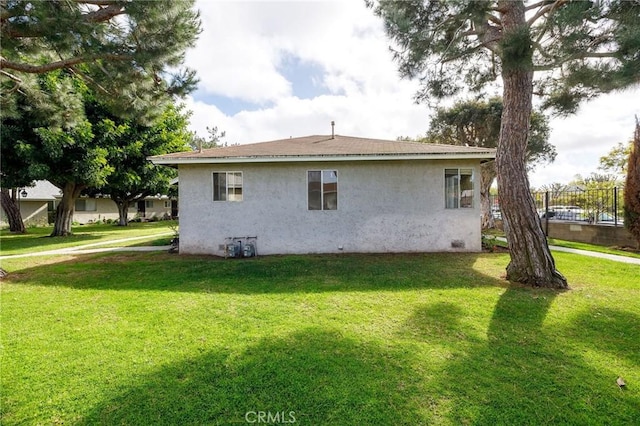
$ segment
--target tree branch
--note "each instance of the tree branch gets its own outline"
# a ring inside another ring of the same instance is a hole
[[[55,20],[51,19],[47,19],[37,24],[33,24],[23,28],[17,28],[13,24],[4,21],[14,15],[3,10],[2,17],[3,26],[1,35],[12,38],[24,38],[41,37],[44,33],[42,28],[56,24]],[[96,10],[81,15],[81,21],[87,23],[99,23],[108,21],[116,16],[127,13],[125,9],[122,5],[116,4],[111,1],[104,1],[106,7],[102,7]],[[77,3],[96,4],[103,3],[99,0],[97,1],[88,1],[76,0]]]
[[[117,0],[74,0],[75,3],[82,4],[90,4],[98,6],[108,6],[117,4]]]
[[[0,70],[5,69],[9,69],[34,74],[39,74],[63,68],[68,68],[81,63],[92,62],[97,60],[104,59],[115,61],[126,61],[134,58],[130,55],[106,54],[99,54],[95,55],[80,56],[41,65],[33,65],[9,61],[3,58],[0,58]]]
[[[548,0],[543,0],[541,1],[525,7],[525,11],[528,11],[539,7],[544,5],[548,3]]]
[[[1,74],[5,76],[18,83],[22,83],[22,80],[16,76],[14,76],[14,75],[2,70],[0,70],[0,74]]]
[[[89,13],[83,15],[83,19],[87,22],[95,23],[107,21],[114,17],[125,13],[125,9],[121,5],[115,4],[111,4],[108,6]]]
[[[546,14],[553,11],[567,3],[568,0],[556,0],[553,4],[549,4],[543,7],[531,18],[527,21],[527,25],[530,27],[540,18]],[[539,5],[544,2],[540,2]]]
[[[546,65],[542,65],[534,66],[534,71],[549,71],[553,70],[557,68],[561,65],[567,62],[574,60],[584,59],[591,58],[616,58],[616,52],[580,52],[557,60],[550,64]]]

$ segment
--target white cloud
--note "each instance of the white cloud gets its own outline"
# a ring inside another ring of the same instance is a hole
[[[605,155],[618,143],[632,139],[635,123],[634,115],[640,116],[640,90],[636,88],[628,91],[604,95],[592,101],[582,105],[577,114],[564,118],[555,118],[551,120],[552,133],[549,141],[556,146],[558,156],[555,162],[543,167],[538,167],[530,177],[532,186],[539,186],[553,182],[568,183],[578,174],[586,177],[593,172],[598,172],[599,158]]]

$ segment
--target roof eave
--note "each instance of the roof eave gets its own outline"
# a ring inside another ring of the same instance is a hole
[[[363,155],[315,155],[293,156],[266,156],[244,157],[207,157],[203,158],[191,157],[173,158],[151,157],[148,159],[157,165],[206,164],[228,164],[251,163],[271,163],[294,162],[360,161],[403,160],[449,160],[472,159],[481,160],[488,159],[490,160],[495,158],[495,152],[476,152],[472,153],[441,153],[419,154],[385,154]]]

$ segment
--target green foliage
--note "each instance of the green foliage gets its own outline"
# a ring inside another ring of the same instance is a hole
[[[449,108],[439,108],[431,119],[428,132],[425,141],[455,145],[464,145],[493,148],[497,147],[500,130],[503,107],[502,101],[498,96],[485,101],[474,100],[460,101]],[[554,161],[556,154],[555,146],[548,144],[550,130],[547,117],[541,112],[534,111],[531,116],[527,150],[527,162],[530,167],[534,167],[537,163]]]
[[[166,194],[171,180],[178,175],[174,169],[154,165],[146,159],[150,156],[189,150],[188,143],[192,134],[187,130],[189,114],[184,112],[184,106],[179,107],[168,105],[162,115],[150,124],[141,124],[131,120],[122,120],[110,114],[105,110],[100,111],[105,116],[100,123],[108,123],[111,127],[115,126],[114,120],[118,123],[117,127],[123,130],[119,133],[109,133],[115,138],[109,146],[107,161],[114,170],[102,185],[96,185],[92,191],[110,195],[114,201],[128,204],[152,194]]]
[[[600,157],[600,164],[598,168],[603,171],[618,174],[625,174],[631,152],[633,141],[632,139],[626,144],[620,142],[604,156]]]
[[[603,93],[637,84],[640,71],[640,3],[636,1],[615,0],[603,2],[536,2],[522,6],[528,8],[525,25],[504,33],[502,26],[504,17],[496,1],[457,1],[411,0],[406,1],[380,0],[374,7],[375,13],[382,17],[388,35],[395,43],[393,50],[401,75],[411,78],[420,78],[424,86],[417,95],[418,100],[428,101],[458,94],[464,89],[479,92],[497,79],[505,68],[531,69],[535,71],[534,93],[540,95],[544,106],[560,113],[575,112],[580,101]]]
[[[181,95],[193,90],[196,83],[195,73],[188,69],[180,69],[187,49],[193,46],[200,32],[199,14],[193,10],[194,0],[114,1],[87,0],[79,1],[47,1],[13,0],[1,2],[1,14],[2,58],[0,62],[3,107],[9,107],[15,103],[13,98],[17,92],[32,93],[30,74],[41,74],[63,69],[81,78],[105,102],[109,102],[132,116],[143,114],[154,115],[155,108],[159,106],[161,110],[169,95]]]
[[[243,424],[247,411],[295,411],[296,424],[382,425],[401,424],[481,425],[548,424],[636,424],[640,408],[640,350],[640,306],[637,283],[628,278],[639,275],[639,266],[560,253],[557,261],[575,285],[575,291],[563,292],[522,288],[500,278],[508,259],[507,255],[483,254],[268,256],[239,262],[157,253],[118,253],[55,259],[50,257],[2,260],[11,275],[3,281],[2,332],[3,345],[2,404],[3,424]],[[623,392],[614,383],[619,374],[629,383]]]
[[[223,145],[222,141],[226,135],[226,131],[218,131],[217,125],[212,127],[208,127],[206,128],[208,135],[207,137],[201,137],[194,133],[192,133],[191,139],[189,143],[190,147],[194,150],[215,148]],[[223,144],[226,145],[226,142]]]
[[[627,173],[624,198],[625,203],[624,208],[625,226],[638,241],[638,245],[640,248],[640,123],[636,116],[636,124],[632,148],[628,160]]]

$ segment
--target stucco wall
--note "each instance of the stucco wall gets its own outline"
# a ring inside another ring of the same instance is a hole
[[[257,237],[258,254],[369,252],[479,251],[481,247],[481,236],[478,175],[479,161],[391,161],[222,165],[181,165],[179,169],[180,253],[224,255],[222,248],[226,237]],[[307,206],[307,170],[338,170],[338,211],[308,211]],[[474,207],[470,209],[445,209],[444,190],[444,169],[453,167],[476,168]],[[213,171],[243,171],[243,202],[214,202],[212,194],[212,175]],[[464,242],[464,247],[452,247],[459,241]]]
[[[571,223],[556,222],[549,220],[548,237],[566,240],[607,246],[618,246],[637,247],[638,243],[624,226],[618,226],[589,224]],[[545,228],[545,224],[543,220],[543,229]]]
[[[42,225],[47,225],[48,221],[47,205],[47,201],[40,201],[26,200],[22,199],[19,206],[25,226]],[[0,208],[0,226],[8,226],[8,222],[3,210]]]
[[[115,221],[119,217],[116,204],[109,198],[95,198],[96,210],[84,211],[74,210],[73,221],[82,224],[92,223],[110,219]],[[129,218],[134,218],[136,210],[134,205],[130,210]]]

